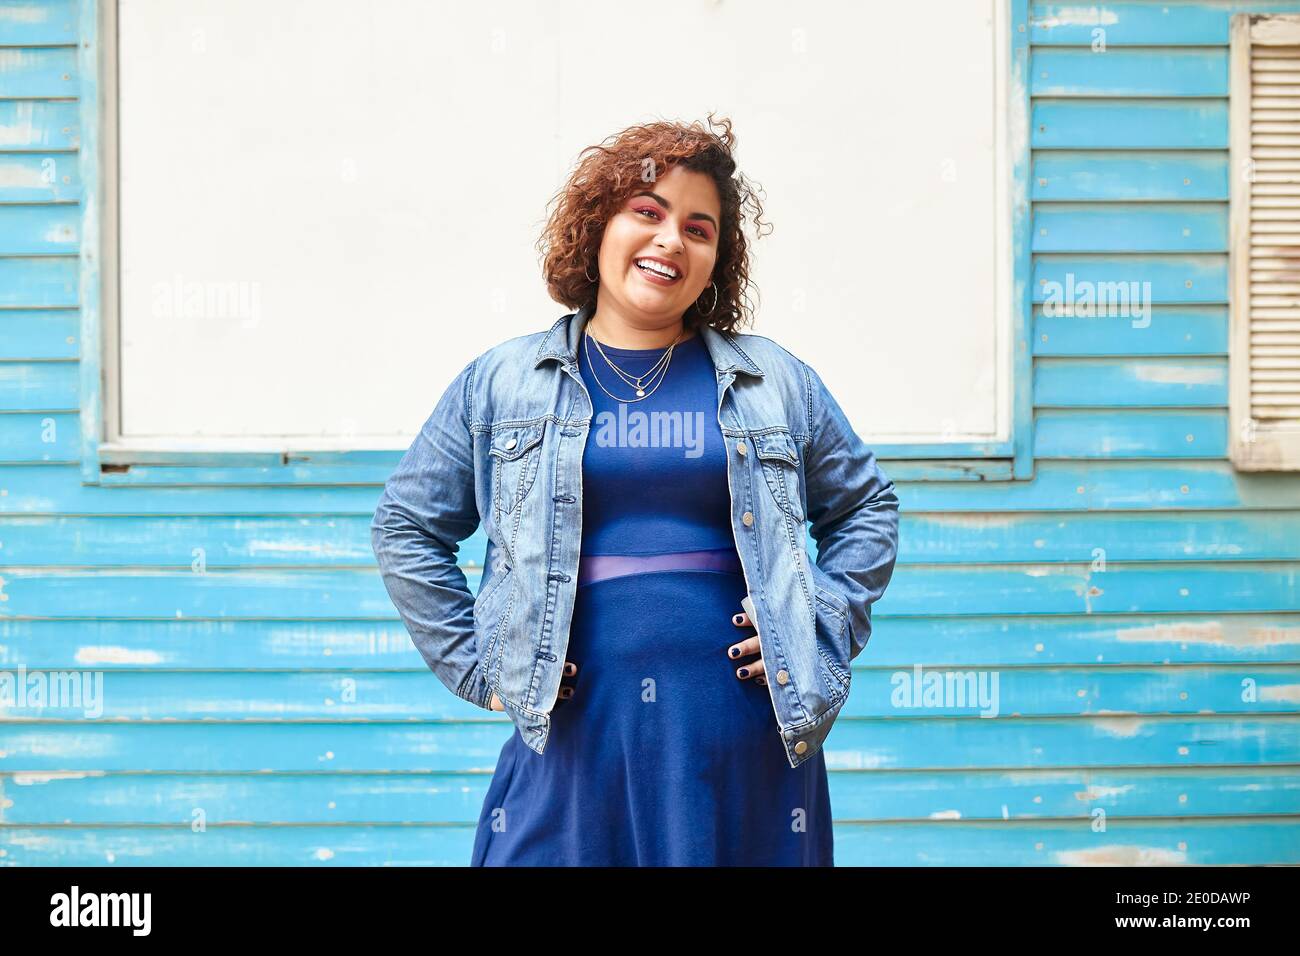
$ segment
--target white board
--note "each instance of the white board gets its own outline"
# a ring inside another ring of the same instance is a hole
[[[712,109],[734,120],[741,169],[762,185],[773,232],[754,246],[760,304],[755,327],[818,369],[864,437],[876,441],[989,440],[1008,436],[1010,326],[1005,133],[1005,17],[994,0],[935,0],[921,21],[910,4],[665,3],[648,22],[643,6],[591,2],[450,4],[397,0],[358,4],[327,0],[119,0],[120,302],[121,443],[140,446],[405,448],[452,376],[476,354],[505,338],[545,329],[568,310],[547,298],[534,245],[550,200],[583,148],[630,124],[658,118],[699,119]]]

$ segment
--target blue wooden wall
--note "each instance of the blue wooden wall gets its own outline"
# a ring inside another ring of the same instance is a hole
[[[1226,459],[1227,381],[1228,16],[1233,10],[1298,10],[1300,4],[1132,2],[1091,6],[1034,4],[1020,37],[1030,48],[1032,288],[1075,277],[1150,281],[1157,307],[1147,328],[1126,318],[1032,318],[1034,479],[1010,482],[900,480],[903,511],[899,565],[867,651],[856,662],[852,696],[827,744],[840,864],[1300,863],[1300,474],[1238,474]],[[156,470],[134,484],[83,485],[80,438],[88,357],[82,184],[77,155],[98,133],[81,127],[86,0],[0,0],[0,669],[103,671],[105,704],[98,720],[72,710],[0,708],[0,862],[12,864],[462,864],[507,721],[454,699],[428,672],[387,599],[369,551],[368,523],[393,454],[361,466]],[[974,707],[896,707],[892,681],[918,664],[998,676],[999,716],[982,718]],[[1082,9],[1103,17],[1107,52],[1093,52],[1093,24],[1069,22]],[[472,588],[485,542],[480,534],[461,548]]]

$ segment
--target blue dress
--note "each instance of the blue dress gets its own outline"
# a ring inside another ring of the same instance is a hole
[[[780,738],[768,688],[734,674],[755,656],[727,657],[727,648],[757,632],[731,623],[748,589],[739,571],[674,569],[631,573],[578,585],[566,659],[578,665],[577,676],[563,679],[575,695],[556,704],[546,751],[540,756],[525,745],[516,730],[503,746],[478,820],[471,865],[634,866],[833,865],[832,818],[823,752],[791,769]],[[678,344],[661,385],[646,399],[628,403],[606,395],[634,397],[591,344],[580,346],[580,368],[595,408],[584,452],[582,555],[648,554],[721,549],[734,556],[725,452],[717,418],[717,376],[706,346],[698,333]],[[650,369],[665,350],[603,349],[624,370],[637,376]]]

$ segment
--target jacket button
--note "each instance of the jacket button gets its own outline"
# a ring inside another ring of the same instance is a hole
[[[793,749],[796,754],[803,754],[808,748],[807,742],[801,740],[795,744]]]
[[[514,448],[517,444],[517,439],[512,437],[506,442],[504,447],[508,450]]]
[[[752,526],[754,519],[752,512],[746,510],[742,517],[743,524],[747,526]]]
[[[789,681],[789,676],[787,670],[782,669],[777,672],[776,677],[778,684],[785,686]]]
[[[746,440],[742,439],[737,442],[737,452],[743,456],[747,454],[747,446],[745,441]]]

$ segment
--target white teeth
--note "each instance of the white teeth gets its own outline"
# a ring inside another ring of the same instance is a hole
[[[680,275],[676,270],[657,262],[650,260],[643,259],[641,260],[634,260],[635,264],[644,269],[654,272],[667,278],[676,278]]]

